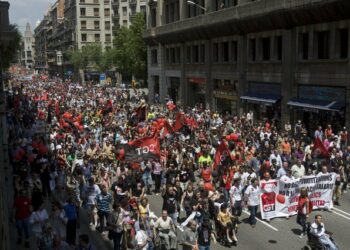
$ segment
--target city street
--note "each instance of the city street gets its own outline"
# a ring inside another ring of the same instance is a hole
[[[290,217],[289,219],[279,218],[273,219],[269,224],[265,221],[259,221],[254,229],[250,227],[250,225],[245,223],[245,219],[249,217],[248,213],[244,212],[241,218],[243,222],[240,225],[238,231],[238,245],[230,247],[233,249],[248,250],[256,249],[267,250],[277,250],[281,249],[288,250],[302,249],[306,244],[306,236],[299,238],[300,232],[300,227],[296,222],[296,216]],[[312,222],[316,214],[322,214],[326,230],[334,233],[334,238],[339,247],[340,250],[345,250],[349,249],[350,211],[350,193],[342,195],[341,206],[335,206],[332,213],[325,211],[313,211],[308,220]],[[98,249],[112,249],[112,242],[105,237],[98,234],[94,231],[92,232],[84,219],[87,215],[83,215],[82,226],[80,232],[89,233]],[[161,196],[151,195],[153,196],[148,196],[150,203],[150,207],[158,216],[161,212],[162,200]],[[212,244],[211,249],[216,250],[228,249],[218,243],[216,244]],[[180,236],[180,230],[176,233]]]

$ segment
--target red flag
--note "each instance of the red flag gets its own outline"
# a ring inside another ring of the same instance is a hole
[[[171,111],[175,109],[176,107],[176,105],[171,101],[169,101],[166,105],[169,111],[170,110]]]
[[[213,168],[215,170],[216,170],[218,166],[224,158],[225,157],[230,157],[230,152],[225,142],[223,140],[218,147],[217,147],[214,159]]]
[[[323,157],[328,158],[330,157],[330,155],[328,151],[321,140],[320,139],[318,136],[314,141],[314,146],[313,153],[319,155]]]
[[[173,131],[176,132],[180,130],[184,125],[184,113],[182,112],[181,112],[177,113],[177,114],[175,123],[173,127]]]
[[[190,118],[185,118],[186,125],[188,125],[191,130],[192,130],[199,127],[197,121],[192,117],[188,117]]]
[[[159,139],[155,134],[154,136],[142,138],[137,140],[131,141],[127,144],[120,145],[120,147],[124,149],[124,151],[125,161],[130,162],[140,162],[144,160],[153,159],[158,159],[159,161],[160,155],[160,144]]]

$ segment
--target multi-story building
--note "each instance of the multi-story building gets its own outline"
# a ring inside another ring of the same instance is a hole
[[[125,26],[123,27],[128,27],[130,26],[135,15],[140,12],[146,13],[147,0],[112,0],[113,16],[114,31],[115,31],[120,27]]]
[[[34,63],[34,45],[35,47],[33,32],[32,34],[31,26],[28,22],[26,25],[26,30],[25,30],[21,44],[21,65],[27,69],[33,69]]]
[[[9,10],[10,4],[6,1],[0,1],[0,190],[1,188],[0,197],[0,249],[5,250],[16,249],[14,236],[15,234],[15,226],[11,219],[12,217],[11,209],[13,209],[13,198],[14,196],[13,191],[12,174],[10,166],[9,156],[8,151],[9,139],[6,115],[6,99],[4,89],[2,72],[5,70],[1,61],[3,58],[2,51],[6,49],[13,40],[16,34],[10,29],[9,14]]]
[[[350,0],[241,0],[231,1],[207,0],[191,1],[181,0],[153,1],[147,5],[147,28],[144,37],[148,45],[148,77],[150,101],[157,92],[163,102],[168,95],[183,107],[200,103],[213,110],[227,111],[237,115],[249,111],[254,111],[254,117],[258,119],[264,116],[277,120],[283,125],[288,121],[302,120],[310,131],[318,124],[325,125],[331,122],[338,128],[345,124],[350,128],[350,63],[349,58]]]
[[[48,25],[49,21],[49,16],[45,15],[42,21],[38,21],[37,25],[34,30],[35,48],[35,69],[39,71],[46,71],[48,68],[48,53],[47,40],[48,42],[47,35],[47,31],[49,27]]]
[[[111,0],[57,0],[49,10],[48,15],[46,34],[47,52],[47,60],[51,74],[60,75],[72,74],[73,68],[68,59],[68,53],[70,50],[81,49],[84,45],[96,43],[101,44],[103,49],[107,49],[112,47],[112,9]]]

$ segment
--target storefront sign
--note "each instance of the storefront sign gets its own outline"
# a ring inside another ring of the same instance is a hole
[[[188,78],[188,82],[192,84],[205,84],[206,80],[205,78],[201,78],[191,77],[192,78]]]
[[[327,101],[345,101],[346,96],[346,92],[345,88],[339,87],[333,87],[313,86],[299,85],[298,88],[298,97],[301,98],[318,100]]]

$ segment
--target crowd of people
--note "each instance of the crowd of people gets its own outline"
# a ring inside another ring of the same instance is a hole
[[[191,249],[208,250],[213,242],[219,241],[223,244],[232,245],[238,243],[237,232],[243,208],[248,208],[250,213],[249,223],[254,229],[260,200],[259,181],[274,178],[292,179],[319,173],[335,172],[337,176],[334,201],[338,205],[342,193],[346,192],[350,175],[350,151],[347,130],[333,131],[331,124],[324,130],[320,127],[313,133],[304,129],[300,121],[293,127],[289,124],[278,130],[272,120],[255,121],[252,113],[242,115],[220,114],[205,109],[200,105],[182,110],[169,100],[167,104],[148,105],[146,93],[135,89],[128,90],[90,85],[85,85],[57,80],[21,82],[14,78],[11,82],[11,88],[7,94],[7,116],[11,164],[14,171],[14,214],[18,231],[18,243],[30,249],[30,237],[34,237],[37,249],[95,249],[91,237],[85,234],[76,235],[84,213],[88,214],[89,227],[112,241],[115,250],[130,248],[148,250],[159,248],[170,249]],[[160,158],[151,157],[135,162],[124,161],[117,148],[131,141],[153,135],[156,131],[161,140]],[[165,133],[166,127],[157,127],[158,121],[174,126],[180,111],[192,122],[176,131]],[[316,137],[321,139],[331,155],[327,160],[313,152],[313,141]],[[215,153],[221,143],[227,143],[230,155],[213,168]],[[297,221],[306,233],[307,202],[301,199]],[[163,197],[162,214],[156,214],[148,199],[152,194]],[[146,107],[145,119],[140,119],[135,112],[141,106]]]

